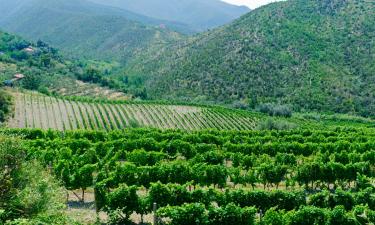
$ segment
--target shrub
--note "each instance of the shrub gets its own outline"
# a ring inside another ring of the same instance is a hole
[[[5,121],[7,116],[11,111],[12,101],[12,99],[10,95],[4,91],[0,90],[0,123]]]
[[[63,190],[49,173],[47,173],[39,163],[33,161],[29,162],[25,161],[25,154],[24,150],[17,139],[0,139],[0,224],[15,224],[45,224],[52,221],[53,224],[68,224],[62,210],[64,207],[64,199]]]
[[[297,125],[293,123],[291,123],[284,121],[277,121],[272,119],[268,119],[265,121],[263,121],[258,124],[257,129],[258,130],[289,130],[297,128]]]
[[[277,105],[270,103],[266,103],[258,106],[258,111],[260,111],[262,113],[267,114],[271,116],[286,117],[291,117],[292,115],[292,111],[288,106],[284,105]]]

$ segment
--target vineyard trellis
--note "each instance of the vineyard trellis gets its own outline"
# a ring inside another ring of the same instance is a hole
[[[214,108],[191,106],[170,105],[143,103],[130,103],[126,104],[102,102],[87,102],[68,100],[43,95],[34,93],[14,93],[16,102],[14,116],[7,125],[11,128],[39,128],[43,129],[66,130],[86,129],[89,130],[112,130],[129,128],[137,124],[140,126],[147,127],[165,129],[179,129],[193,131],[193,130],[208,129],[249,130],[254,128],[257,123],[257,119],[253,116],[229,110],[218,110]]]
[[[375,128],[364,128],[334,127],[326,130],[249,131],[207,130],[190,132],[175,130],[163,130],[147,128],[107,131],[68,131],[64,132],[21,129],[0,129],[0,135],[19,136],[23,139],[28,158],[38,160],[46,167],[50,166],[55,176],[64,184],[65,188],[76,193],[81,189],[82,195],[76,194],[80,200],[84,200],[86,188],[94,188],[97,210],[107,212],[110,216],[114,213],[120,213],[122,219],[128,219],[133,212],[141,215],[151,213],[155,202],[161,207],[156,213],[159,217],[172,219],[166,224],[194,224],[193,215],[205,220],[195,224],[203,225],[225,223],[254,224],[257,215],[265,213],[262,219],[272,221],[275,215],[286,225],[303,224],[342,225],[347,224],[370,224],[375,222]],[[357,220],[365,221],[361,223],[353,223]],[[125,221],[117,221],[123,225]]]

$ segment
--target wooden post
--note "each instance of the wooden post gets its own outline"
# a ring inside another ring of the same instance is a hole
[[[157,207],[157,203],[153,203],[153,225],[157,225],[158,221],[158,219],[156,215]]]

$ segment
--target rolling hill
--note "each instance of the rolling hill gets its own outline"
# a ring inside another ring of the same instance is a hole
[[[296,110],[310,110],[360,114],[364,116],[375,116],[375,41],[375,4],[371,1],[341,0],[291,0],[284,2],[275,3],[256,9],[230,24],[165,47],[162,51],[145,53],[127,66],[126,74],[148,78],[145,83],[149,97],[201,101],[208,101],[227,104],[241,102],[253,108],[263,103],[289,104]]]
[[[241,110],[235,110],[223,107],[203,105],[172,103],[152,101],[139,101],[98,99],[77,97],[59,97],[49,96],[36,92],[21,90],[6,90],[11,95],[14,103],[14,109],[4,126],[10,128],[48,129],[64,131],[73,130],[100,130],[104,131],[119,130],[131,128],[154,128],[162,130],[174,130],[195,131],[211,129],[220,130],[246,131],[253,130],[287,130],[310,129],[323,129],[340,126],[353,127],[374,127],[374,119],[337,114],[333,115],[323,114],[296,114],[289,118],[281,117],[272,117],[263,114]]]
[[[21,35],[26,38],[33,41],[42,40],[77,58],[83,56],[88,58],[101,59],[113,59],[126,61],[129,57],[145,48],[156,48],[160,45],[180,38],[181,35],[167,29],[169,27],[176,30],[184,30],[188,29],[185,25],[173,22],[159,20],[140,15],[121,9],[100,5],[84,0],[30,0],[20,1],[0,0],[0,12],[3,13],[0,19],[0,27],[7,31]]]
[[[151,17],[169,21],[176,21],[190,26],[194,31],[201,31],[223,25],[230,22],[246,13],[250,11],[247,7],[231,5],[220,0],[151,0],[153,1],[145,0],[90,0],[90,1],[101,4],[120,8]]]
[[[14,116],[8,121],[8,127],[13,128],[33,128],[63,130],[75,130],[79,129],[92,130],[112,130],[129,128],[134,127],[149,127],[163,129],[197,130],[206,129],[235,130],[248,130],[253,129],[257,126],[258,118],[251,113],[211,107],[207,107],[153,103],[108,101],[103,102],[85,99],[76,100],[52,97],[39,94],[35,92],[28,92],[22,93],[13,91],[15,106]]]

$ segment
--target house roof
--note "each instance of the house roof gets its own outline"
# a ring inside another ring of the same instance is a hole
[[[29,48],[25,48],[24,51],[29,52],[34,52],[34,49],[31,47],[27,47]]]
[[[16,74],[15,73],[14,78],[21,79],[25,77],[25,75],[21,74]]]

